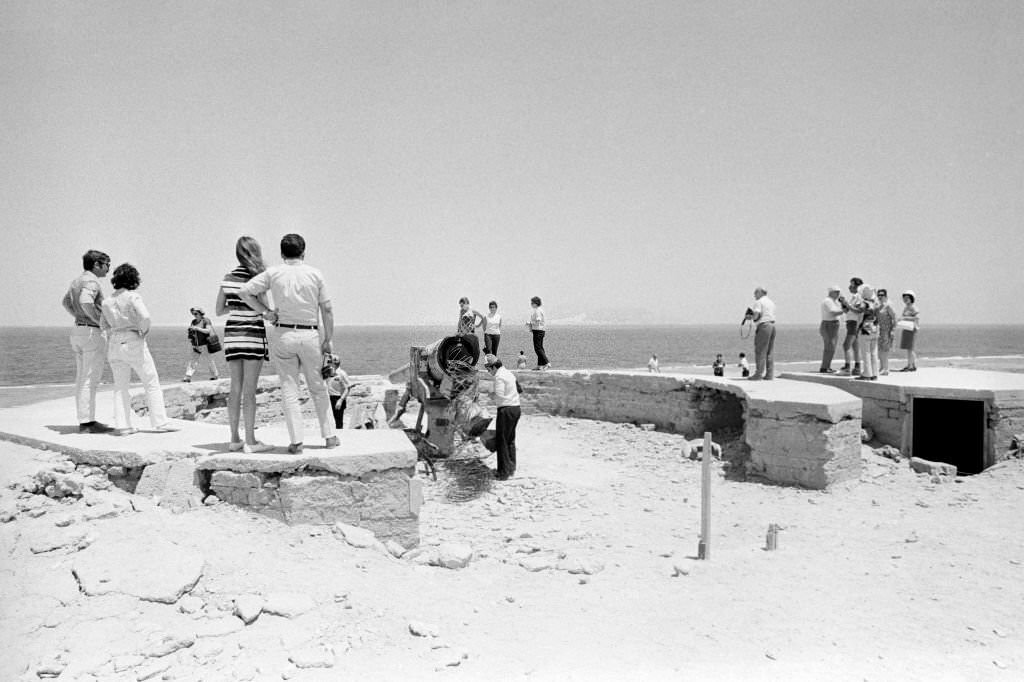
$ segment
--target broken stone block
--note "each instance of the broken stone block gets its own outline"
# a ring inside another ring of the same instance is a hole
[[[335,534],[339,535],[350,545],[357,548],[370,548],[385,552],[387,551],[377,539],[372,531],[339,522],[334,525],[334,530]]]
[[[885,445],[873,449],[873,454],[897,461],[902,460],[902,454],[899,449],[889,445]]]
[[[97,542],[76,556],[72,569],[82,592],[89,596],[117,593],[130,595],[142,600],[172,604],[193,588],[202,576],[205,562],[201,556],[191,553],[180,546],[160,538],[149,537],[130,543],[122,543],[111,540]]]
[[[272,615],[293,618],[316,608],[316,602],[311,596],[303,593],[285,592],[277,592],[268,594],[262,607],[262,611]]]
[[[234,602],[234,609],[233,613],[247,625],[253,623],[258,617],[263,610],[264,602],[262,596],[258,595],[243,595],[236,598]]]
[[[462,543],[446,542],[439,545],[437,553],[437,565],[449,569],[460,569],[466,567],[471,561],[473,554],[473,550],[471,546]]]
[[[181,512],[200,507],[202,503],[202,492],[198,473],[193,462],[189,460],[178,460],[180,461],[159,462],[146,466],[135,489],[135,494],[159,499],[159,505],[175,512]]]
[[[436,625],[419,621],[409,621],[408,628],[411,634],[420,637],[429,637],[436,638],[438,635],[438,629]]]
[[[946,476],[957,476],[957,467],[951,464],[926,460],[918,457],[911,457],[910,462],[910,467],[917,473],[923,473],[931,475]]]
[[[289,654],[289,659],[296,667],[301,669],[318,668],[330,668],[334,666],[334,653],[328,648],[321,646],[308,646],[293,650]]]

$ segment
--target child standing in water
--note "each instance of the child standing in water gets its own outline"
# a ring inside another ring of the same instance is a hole
[[[651,358],[649,359],[648,366],[649,373],[660,373],[659,362],[656,354],[652,354]]]
[[[517,369],[520,370],[527,369],[528,365],[527,364],[527,360],[523,350],[521,350],[518,357],[517,362]]]

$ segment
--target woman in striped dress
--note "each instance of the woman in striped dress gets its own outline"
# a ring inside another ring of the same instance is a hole
[[[231,439],[229,450],[249,453],[269,451],[274,447],[255,440],[256,391],[262,364],[269,357],[263,317],[239,298],[238,291],[240,287],[265,269],[259,244],[253,237],[243,236],[237,240],[235,251],[239,265],[225,276],[220,286],[216,307],[217,315],[228,314],[223,337],[224,354],[230,371],[231,385],[227,404]],[[240,438],[239,425],[241,411],[244,421],[245,439]]]

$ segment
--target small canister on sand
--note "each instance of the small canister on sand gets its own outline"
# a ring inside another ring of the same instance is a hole
[[[768,551],[772,551],[777,549],[778,530],[778,525],[772,522],[768,527],[766,538],[766,545],[765,549]]]

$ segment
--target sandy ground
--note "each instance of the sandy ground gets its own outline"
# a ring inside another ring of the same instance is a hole
[[[424,546],[450,541],[471,545],[475,556],[465,569],[433,568],[346,544],[325,527],[291,527],[221,504],[178,515],[142,503],[135,512],[126,493],[105,490],[88,501],[57,503],[41,496],[21,497],[6,484],[55,461],[52,453],[0,442],[0,509],[24,508],[14,520],[0,525],[0,626],[7,654],[0,658],[0,680],[37,679],[39,671],[63,669],[60,680],[257,680],[420,679],[649,680],[670,679],[1011,680],[1024,678],[1024,466],[1019,460],[943,484],[866,451],[862,480],[821,493],[727,479],[715,464],[711,560],[695,560],[699,528],[700,464],[679,457],[682,437],[600,422],[531,415],[520,422],[518,478],[500,484],[481,474],[489,461],[466,460],[440,468],[438,481],[427,480],[420,527]],[[200,556],[205,566],[191,596],[171,605],[119,595],[85,596],[71,573],[80,552],[72,546],[37,552],[55,532],[86,539],[78,543],[122,548],[157,572],[170,542],[176,557]],[[292,618],[264,614],[245,628],[231,614],[235,598],[281,591],[310,595],[316,606]],[[768,523],[781,524],[778,551],[763,550]],[[111,506],[121,513],[88,521]]]

